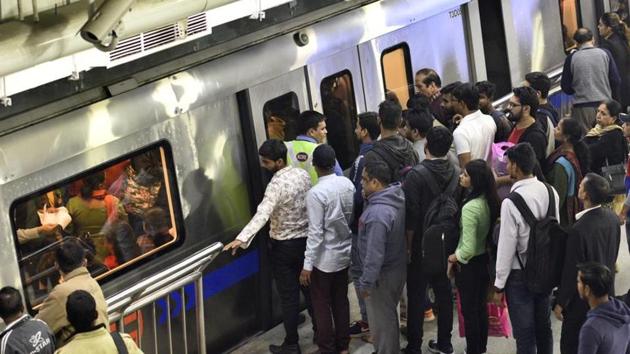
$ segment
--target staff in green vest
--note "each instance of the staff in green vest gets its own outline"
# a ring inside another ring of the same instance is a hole
[[[287,164],[292,166],[301,168],[308,172],[311,178],[313,185],[317,182],[318,178],[312,163],[312,156],[313,152],[318,145],[326,142],[327,131],[326,126],[326,117],[322,114],[313,110],[308,110],[301,113],[298,119],[298,135],[294,141],[285,142],[287,149]],[[344,173],[336,160],[334,170],[335,174],[340,176]]]

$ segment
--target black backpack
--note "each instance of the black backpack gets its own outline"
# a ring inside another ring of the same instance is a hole
[[[439,192],[441,189],[437,183],[431,171],[422,165],[418,165],[416,169],[424,179],[429,189],[438,193],[428,206],[423,223],[422,246],[422,268],[424,273],[429,275],[438,274],[442,274],[446,275],[448,256],[455,252],[459,238],[459,208],[454,196],[458,185],[459,180],[457,170],[454,169],[449,183],[445,189]]]
[[[525,274],[527,288],[532,292],[538,294],[547,294],[555,287],[559,285],[564,261],[567,233],[559,224],[555,216],[556,212],[555,199],[552,188],[545,183],[549,198],[549,206],[546,216],[540,220],[537,220],[521,196],[514,191],[507,196],[514,204],[530,228],[527,253],[527,265],[524,267],[517,250],[516,256],[520,266]]]

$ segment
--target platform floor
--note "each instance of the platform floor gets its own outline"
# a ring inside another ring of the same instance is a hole
[[[267,353],[269,344],[280,344],[284,337],[284,330],[281,324],[268,331],[250,339],[230,353],[236,354]],[[622,239],[618,261],[619,272],[616,277],[616,289],[621,294],[625,294],[630,287],[630,256],[625,235],[625,228],[622,226]],[[308,354],[317,352],[317,347],[313,342],[313,334],[311,328],[310,319],[307,314],[307,321],[299,326],[301,353]],[[488,354],[506,354],[515,353],[515,343],[513,338],[489,338],[488,349]],[[350,353],[369,354],[373,352],[373,346],[358,338],[352,338],[350,345]],[[429,339],[437,338],[437,325],[436,321],[424,323],[424,343],[423,352],[427,354],[426,344]],[[454,318],[453,345],[456,353],[464,353],[465,345],[465,339],[458,336],[457,314]],[[358,311],[357,299],[354,292],[354,288],[350,285],[348,294],[351,310],[351,321],[361,318]],[[554,336],[554,353],[560,353],[559,348],[561,322],[557,321],[552,313],[552,328]],[[401,348],[406,346],[406,339],[401,335]]]

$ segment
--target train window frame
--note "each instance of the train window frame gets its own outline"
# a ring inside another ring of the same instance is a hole
[[[575,44],[571,46],[567,47],[564,40],[564,36],[562,33],[562,29],[564,25],[563,18],[564,20],[563,14],[562,1],[572,1],[575,5],[575,9],[576,9],[575,13],[577,30],[583,26],[583,22],[581,8],[579,0],[558,0],[559,18],[560,23],[561,27],[561,34],[563,37],[563,49],[567,54],[578,46]],[[567,37],[571,40],[573,40],[573,34],[567,33]]]
[[[33,305],[32,300],[38,299],[30,297],[28,289],[29,285],[22,267],[22,262],[24,257],[20,256],[20,245],[17,232],[18,228],[14,216],[17,207],[33,198],[50,192],[84,178],[93,174],[134,158],[150,151],[159,151],[161,159],[164,176],[166,200],[170,208],[167,212],[176,231],[174,239],[154,249],[142,254],[103,273],[92,277],[102,286],[157,259],[161,259],[163,255],[174,251],[182,245],[186,238],[183,214],[180,199],[180,193],[177,182],[175,162],[171,145],[167,140],[160,140],[141,148],[131,151],[120,156],[106,161],[73,175],[17,198],[12,202],[9,209],[11,226],[16,254],[16,259],[22,284],[21,285],[24,296],[26,308],[31,314],[38,310],[42,302]],[[41,251],[37,249],[27,257]],[[65,239],[73,236],[66,236]]]
[[[287,91],[287,92],[269,99],[263,104],[262,109],[263,122],[265,129],[265,135],[267,139],[272,139],[269,134],[268,125],[268,121],[265,114],[268,105],[275,101],[283,98],[290,95],[292,106],[292,108],[296,109],[299,116],[300,109],[301,109],[298,96],[296,92],[292,91]],[[283,132],[284,136],[282,140],[285,141],[290,141],[296,139],[294,138],[298,135],[296,131],[295,136],[288,135],[292,138],[290,139],[287,138],[287,128],[285,125]],[[289,124],[293,123],[297,123],[297,116],[295,122],[289,122]],[[298,128],[289,126],[289,129],[293,128],[296,129]],[[295,106],[292,104],[295,103]]]
[[[383,87],[385,94],[385,99],[387,99],[387,94],[388,90],[386,82],[385,68],[384,61],[385,56],[391,53],[402,49],[403,53],[405,69],[406,73],[407,87],[408,94],[410,98],[415,94],[414,85],[414,76],[411,59],[411,54],[409,46],[407,42],[402,42],[390,47],[384,49],[381,53],[380,61],[381,67],[381,75],[383,83]],[[405,108],[407,102],[400,102],[401,106]]]
[[[350,140],[347,140],[343,143],[352,144],[355,151],[351,151],[351,149],[347,149],[349,154],[355,153],[348,161],[348,169],[359,153],[359,143],[355,137],[354,131],[356,128],[358,114],[357,99],[354,87],[354,78],[350,69],[346,68],[345,69],[335,72],[321,79],[319,83],[319,91],[322,107],[322,112],[326,117],[328,134],[327,137],[327,143],[332,146],[337,154],[337,160],[343,170],[344,164],[340,151],[336,146],[338,143],[331,144],[330,138],[331,134],[330,122],[330,118],[326,113],[327,110],[323,92],[324,83],[347,76],[349,79],[349,90],[353,111],[349,112],[353,116],[349,117],[350,125],[350,131],[347,132]]]

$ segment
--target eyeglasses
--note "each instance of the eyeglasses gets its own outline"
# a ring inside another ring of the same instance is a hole
[[[509,102],[508,101],[507,108],[510,109],[517,107],[522,106],[521,104]]]

